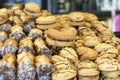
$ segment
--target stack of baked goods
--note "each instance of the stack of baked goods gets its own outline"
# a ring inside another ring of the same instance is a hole
[[[17,7],[11,7],[10,9],[4,8],[0,9],[0,80],[120,80],[120,40],[119,38],[115,36],[113,32],[109,30],[107,26],[99,21],[97,16],[91,13],[83,12],[72,12],[68,14],[60,15],[53,15],[49,12],[46,10],[41,10],[39,6],[40,5],[38,5],[34,3],[29,3],[25,4],[25,8],[22,10]]]

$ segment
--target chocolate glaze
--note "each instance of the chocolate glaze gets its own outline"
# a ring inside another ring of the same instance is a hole
[[[20,41],[22,39],[26,37],[26,35],[24,33],[16,32],[14,33],[10,36],[10,37],[16,40],[16,41]]]
[[[27,61],[25,62],[23,62],[19,63],[17,70],[17,80],[35,80],[36,73],[35,68],[33,64]]]
[[[22,53],[24,51],[25,52],[29,52],[33,54],[34,56],[35,54],[35,50],[34,49],[27,46],[22,46],[24,47],[20,47],[18,50],[18,54]]]
[[[40,34],[34,33],[29,33],[28,36],[29,37],[34,41],[34,40],[38,38],[42,38],[44,37]]]
[[[0,80],[16,80],[16,77],[15,72],[16,74],[16,69],[10,64],[8,64],[4,62],[0,62]]]
[[[4,24],[0,25],[0,30],[3,31],[10,33],[11,27],[13,27],[9,24]]]
[[[40,65],[37,69],[36,67],[37,76],[38,80],[52,80],[51,77],[51,75],[54,71],[54,69],[52,65],[50,64],[44,64]]]
[[[24,25],[23,29],[25,33],[29,33],[30,31],[30,29],[37,27],[35,26],[35,22],[29,22],[28,24]]]
[[[11,45],[7,45],[3,47],[4,51],[4,54],[11,53],[16,53],[18,48],[15,46]]]
[[[6,36],[1,36],[0,34],[0,41],[3,42],[7,40],[9,38]]]
[[[44,48],[40,49],[40,51],[38,53],[38,54],[43,55],[45,55],[50,58],[52,54],[52,51],[50,49],[46,48]]]

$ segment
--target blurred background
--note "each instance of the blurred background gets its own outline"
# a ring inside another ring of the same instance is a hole
[[[56,15],[65,14],[75,11],[82,11],[89,12],[93,13],[99,17],[99,20],[104,21],[109,27],[113,32],[120,32],[120,4],[119,6],[120,0],[0,0],[0,5],[1,9],[3,7],[11,8],[10,7],[14,5],[15,6],[17,6],[21,8],[24,8],[25,3],[29,2],[33,2],[39,4],[41,8],[42,9],[46,9],[52,13]]]

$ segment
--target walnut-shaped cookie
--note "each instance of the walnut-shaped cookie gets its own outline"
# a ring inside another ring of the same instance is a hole
[[[19,44],[18,54],[24,52],[29,52],[35,55],[35,51],[33,47],[33,45],[34,45],[32,41],[29,37],[25,37],[27,38],[22,39]]]
[[[12,27],[11,30],[10,38],[12,38],[19,42],[20,40],[26,37],[25,33],[23,32],[23,28],[21,26],[17,25],[16,25]]]
[[[46,45],[42,38],[37,38],[34,42],[35,48],[36,46],[37,54],[41,54],[39,55],[43,54],[47,56],[47,57],[51,57],[52,53],[52,52]]]
[[[52,80],[51,75],[54,70],[54,67],[52,65],[50,60],[47,56],[43,55],[39,55],[35,57],[35,63],[37,75],[37,79],[40,80],[51,80],[51,78]]]
[[[6,54],[4,55],[2,60],[0,60],[0,79],[3,80],[16,80],[16,66],[15,68],[16,60],[16,56],[14,54],[10,53],[8,54]]]
[[[34,55],[30,54],[32,53],[26,52],[22,52],[22,53],[17,55],[17,80],[35,80],[36,73],[34,63],[34,57],[35,59]]]

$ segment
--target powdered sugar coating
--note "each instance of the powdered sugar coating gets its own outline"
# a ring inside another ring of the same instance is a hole
[[[22,62],[18,65],[17,72],[17,80],[35,80],[35,76],[36,74],[35,69],[32,63],[31,63],[27,61],[23,62]]]

